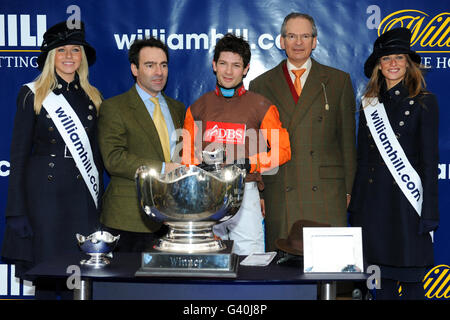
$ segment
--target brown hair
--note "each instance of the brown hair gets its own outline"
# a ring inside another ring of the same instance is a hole
[[[406,88],[408,89],[409,97],[414,97],[421,93],[426,93],[426,85],[425,80],[423,76],[423,68],[417,63],[411,60],[410,56],[406,54],[406,58],[408,63],[404,79],[402,80]],[[385,78],[379,69],[380,63],[380,57],[373,69],[372,74],[367,84],[364,94],[365,97],[379,97],[380,92],[383,82]]]

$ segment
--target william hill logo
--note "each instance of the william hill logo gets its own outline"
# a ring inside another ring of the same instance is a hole
[[[423,282],[425,291],[425,296],[429,299],[450,299],[450,267],[447,265],[438,265],[429,271],[424,278]]]
[[[12,14],[4,14],[0,13],[0,68],[37,68],[37,55],[40,51],[39,48],[42,42],[43,36],[46,30],[46,15]]]
[[[432,16],[419,10],[407,9],[394,12],[384,18],[381,22],[378,29],[378,34],[379,36],[390,29],[400,27],[405,27],[411,30],[412,35],[411,46],[416,46],[415,50],[419,53],[442,53],[446,52],[450,53],[450,12],[445,12]]]
[[[46,30],[46,15],[36,15],[36,16],[25,14],[18,15],[14,14],[0,14],[0,47],[9,47],[9,50],[3,50],[1,51],[19,52],[18,47],[22,47],[24,49],[29,49],[29,47],[39,47],[42,42],[43,36]]]

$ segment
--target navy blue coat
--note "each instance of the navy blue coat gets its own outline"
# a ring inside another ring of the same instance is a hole
[[[409,99],[407,90],[401,83],[388,90],[383,89],[379,100],[384,104],[389,121],[395,134],[411,164],[420,176],[423,188],[422,219],[416,212],[401,191],[383,160],[370,133],[363,110],[360,111],[357,150],[357,169],[349,208],[351,225],[362,227],[365,260],[369,263],[397,267],[425,267],[433,264],[433,251],[432,242],[428,231],[436,229],[439,221],[438,204],[438,106],[436,97],[432,94],[422,94]]]
[[[99,227],[99,213],[82,177],[53,122],[43,107],[37,116],[33,107],[34,95],[27,86],[23,86],[19,92],[11,146],[11,162],[6,213],[6,226],[1,257],[8,262],[16,263],[16,274],[20,276],[29,268],[38,263],[68,253],[79,252],[75,236],[76,232],[87,236]],[[89,138],[100,180],[100,198],[103,192],[102,175],[102,163],[97,141],[97,112],[93,103],[81,88],[77,77],[69,84],[58,77],[58,87],[53,92],[57,94],[63,94],[74,110],[84,126]]]

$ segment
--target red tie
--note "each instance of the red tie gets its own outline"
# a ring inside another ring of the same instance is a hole
[[[301,94],[301,92],[302,90],[300,78],[306,70],[305,68],[301,68],[303,69],[293,70],[292,71],[296,78],[295,77],[294,86],[296,91],[299,97]]]

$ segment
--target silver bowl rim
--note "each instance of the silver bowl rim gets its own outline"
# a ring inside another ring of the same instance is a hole
[[[89,241],[92,243],[97,243],[102,242],[108,244],[112,244],[120,239],[120,234],[116,236],[115,236],[110,233],[106,231],[99,230],[87,236],[84,236],[78,233],[76,235],[77,240],[82,244],[87,242]]]
[[[233,166],[228,167],[221,170],[224,171],[229,170],[227,171],[234,173],[234,174],[230,180],[223,179],[212,173],[196,166],[185,166],[179,167],[168,173],[159,174],[156,170],[146,165],[142,165],[137,169],[136,174],[136,178],[140,177],[141,173],[147,173],[153,178],[157,180],[162,183],[169,184],[177,182],[188,177],[203,174],[214,179],[219,181],[223,183],[229,183],[241,177],[245,178],[246,174],[245,170],[233,165]],[[187,169],[186,173],[181,176],[177,176],[169,180],[165,179],[166,175],[174,174],[172,172],[182,169]],[[155,174],[149,173],[154,170]],[[159,178],[164,175],[163,179]]]

